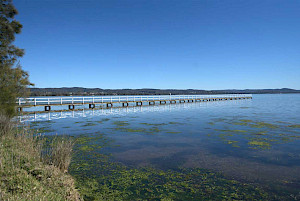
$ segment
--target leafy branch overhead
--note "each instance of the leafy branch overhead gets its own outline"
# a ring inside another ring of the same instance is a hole
[[[29,94],[28,86],[33,85],[29,80],[29,76],[27,72],[24,71],[18,61],[18,59],[24,55],[24,50],[19,48],[12,43],[15,41],[15,35],[21,33],[22,24],[15,19],[15,17],[18,13],[11,0],[1,0],[0,9],[0,61],[0,112],[12,117],[15,113],[15,104],[16,98],[25,96]]]

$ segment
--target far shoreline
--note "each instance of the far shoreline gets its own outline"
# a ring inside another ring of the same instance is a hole
[[[30,97],[49,96],[119,96],[126,95],[130,96],[137,95],[171,95],[207,95],[230,94],[296,94],[300,93],[300,90],[291,89],[287,88],[275,89],[246,89],[240,90],[236,89],[222,90],[212,90],[190,89],[131,89],[108,89],[94,88],[72,87],[63,87],[61,88],[30,88]]]

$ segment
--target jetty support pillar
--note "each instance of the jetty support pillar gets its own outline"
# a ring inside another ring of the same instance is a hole
[[[51,106],[49,105],[48,105],[44,107],[45,111],[50,111],[51,110]]]
[[[69,106],[69,110],[74,110],[75,109],[75,105],[69,105],[68,108]]]
[[[160,104],[166,104],[166,101],[160,101]]]
[[[149,101],[149,105],[155,105],[155,101]]]
[[[17,112],[23,112],[23,107],[18,107],[17,110]]]

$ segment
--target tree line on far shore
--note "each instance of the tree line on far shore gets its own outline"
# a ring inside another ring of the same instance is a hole
[[[181,89],[108,89],[94,88],[72,87],[65,87],[61,88],[31,88],[30,96],[70,96],[79,95],[83,96],[100,95],[171,95],[169,94],[176,95],[185,95],[208,94],[256,94],[289,93],[300,93],[300,90],[288,89],[289,88],[275,89],[256,89],[234,90],[208,90],[186,89],[187,90]]]

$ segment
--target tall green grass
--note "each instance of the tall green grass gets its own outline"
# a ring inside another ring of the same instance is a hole
[[[66,173],[70,163],[73,143],[69,138],[61,138],[57,137],[45,146],[45,138],[32,132],[28,127],[22,127],[18,126],[4,115],[0,115],[0,200],[80,200],[80,196],[74,186],[74,181],[72,177]]]
[[[49,138],[51,139],[47,142],[42,143],[45,145],[42,150],[42,160],[46,163],[50,165],[53,165],[59,168],[62,172],[67,172],[71,161],[71,155],[74,144],[74,142],[71,138],[64,136],[56,136],[51,138]]]

